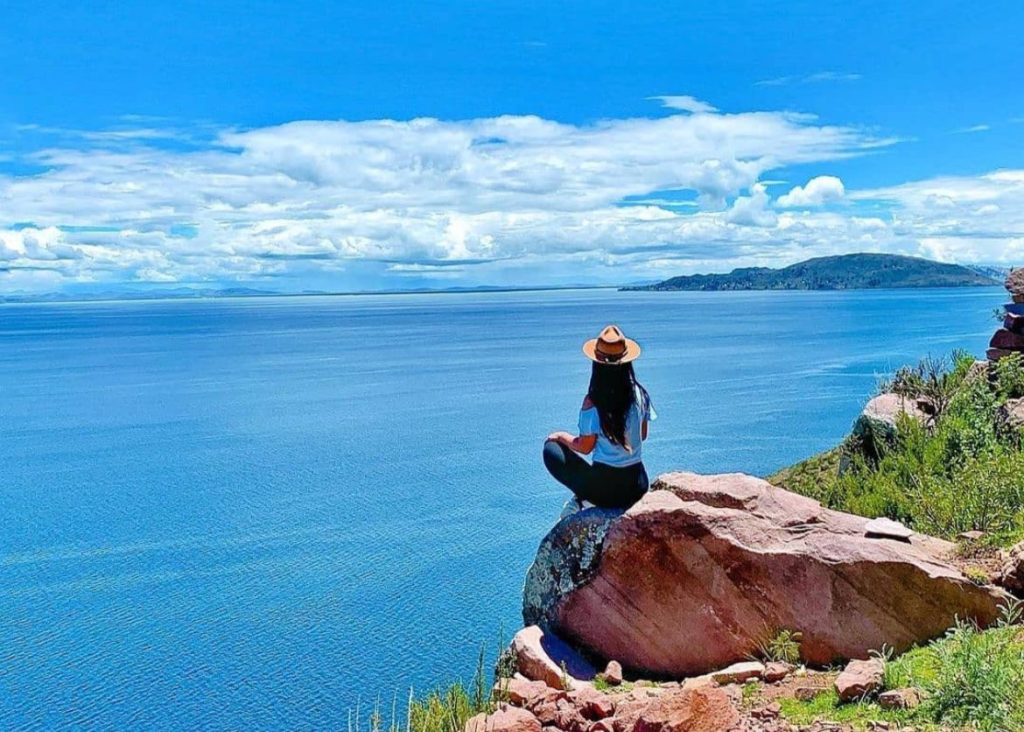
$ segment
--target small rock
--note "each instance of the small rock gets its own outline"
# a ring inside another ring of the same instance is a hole
[[[1024,316],[1011,313],[1007,313],[1004,318],[1003,326],[1005,329],[1018,334],[1024,334]]]
[[[549,688],[543,681],[531,681],[518,675],[510,679],[503,679],[495,684],[493,690],[495,696],[516,706],[528,706],[532,700],[545,694]]]
[[[506,706],[489,715],[479,714],[467,721],[464,732],[541,732],[542,726],[540,721],[528,711],[515,707]]]
[[[651,702],[646,698],[641,698],[630,693],[624,699],[620,699],[616,705],[616,712],[611,721],[614,732],[631,732],[642,711],[646,709]]]
[[[918,706],[921,702],[921,695],[918,689],[912,688],[904,688],[900,689],[886,691],[880,694],[878,698],[879,706],[885,709],[894,709],[903,710],[912,709]]]
[[[603,673],[599,675],[608,685],[613,686],[621,685],[623,681],[623,672],[621,664],[614,660],[610,660],[607,665]]]
[[[781,714],[781,705],[776,702],[752,710],[751,714],[755,719],[762,720],[770,720],[778,718]]]
[[[724,669],[710,673],[710,678],[719,685],[725,685],[735,683],[743,683],[751,679],[760,679],[766,670],[764,664],[754,661],[749,662],[743,662],[734,664]]]
[[[611,720],[598,720],[589,726],[588,732],[614,732],[614,727]]]
[[[1024,430],[1024,398],[1020,398],[1009,400],[999,408],[998,417],[1000,423],[1012,431],[1020,431]]]
[[[794,689],[793,695],[796,700],[804,702],[809,702],[815,698],[825,690],[821,687],[798,687]]]
[[[862,439],[889,442],[895,439],[900,415],[905,414],[924,425],[931,418],[924,405],[913,399],[893,393],[884,393],[869,401],[856,421],[852,431],[853,435]]]
[[[908,542],[914,532],[901,523],[884,517],[880,517],[870,521],[865,525],[864,532],[866,537],[875,537],[896,539],[902,541]]]
[[[1024,335],[1002,328],[995,332],[990,341],[989,346],[996,349],[1017,350],[1024,349]]]
[[[537,626],[533,625],[524,628],[517,633],[512,640],[511,651],[515,660],[517,670],[528,679],[544,682],[552,688],[562,688],[567,680],[571,687],[574,679],[584,680],[594,678],[594,669],[571,647],[552,633],[547,633]],[[565,663],[565,672],[561,667]]]
[[[765,665],[765,669],[762,675],[762,679],[768,683],[774,683],[782,680],[791,674],[796,669],[793,665],[782,662],[771,662]]]
[[[835,680],[834,687],[841,702],[848,702],[857,700],[867,697],[880,689],[882,685],[884,672],[884,664],[880,659],[875,658],[867,660],[851,660],[844,670]]]
[[[615,710],[615,704],[612,698],[608,695],[591,688],[582,688],[568,693],[569,699],[586,719],[594,721],[611,717]]]
[[[1011,295],[1024,295],[1024,268],[1013,268],[1007,276],[1004,285]]]
[[[740,722],[739,714],[723,690],[712,687],[668,692],[641,712],[633,728],[633,732],[720,732],[731,729]]]
[[[714,681],[707,675],[703,675],[685,679],[681,685],[681,689],[693,689],[710,687],[716,685]]]
[[[568,732],[584,732],[589,727],[590,721],[586,719],[579,708],[568,699],[563,699],[556,702],[555,725],[559,729]]]
[[[1001,569],[998,580],[999,584],[1008,590],[1017,594],[1024,594],[1024,541],[1016,545],[1009,551]]]

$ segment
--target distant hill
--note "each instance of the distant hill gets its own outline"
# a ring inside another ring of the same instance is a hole
[[[1000,285],[1001,281],[983,272],[962,266],[897,255],[860,253],[846,255],[816,258],[778,269],[760,267],[736,269],[727,274],[703,274],[674,277],[652,285],[625,287],[624,290],[665,291],[683,290],[691,291],[742,290],[828,290],[894,288],[984,286]]]

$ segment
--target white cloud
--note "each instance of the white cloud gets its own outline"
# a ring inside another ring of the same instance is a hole
[[[713,113],[718,111],[715,107],[707,103],[692,96],[686,95],[663,95],[650,97],[648,99],[661,101],[663,107],[684,111],[694,114],[698,114]]]
[[[769,199],[766,186],[759,183],[752,186],[749,196],[742,196],[737,198],[725,216],[727,222],[745,226],[771,227],[777,223],[777,215],[769,209]]]
[[[812,178],[804,187],[796,186],[787,193],[779,197],[777,204],[781,207],[817,207],[826,203],[842,199],[845,194],[845,188],[843,183],[838,177],[825,175]]]
[[[59,144],[36,151],[27,160],[46,171],[36,175],[0,176],[0,195],[6,220],[32,223],[18,231],[5,231],[0,290],[12,286],[10,272],[45,269],[71,281],[164,281],[233,280],[346,271],[346,263],[449,265],[465,263],[482,272],[488,265],[545,258],[556,270],[560,261],[598,250],[605,258],[627,258],[639,251],[716,247],[723,258],[743,238],[734,231],[742,224],[766,225],[767,195],[757,181],[768,171],[788,165],[840,160],[892,143],[855,128],[817,124],[813,117],[781,111],[734,114],[678,114],[656,119],[616,119],[580,127],[526,115],[462,121],[307,121],[250,130],[219,130],[212,143],[183,146],[166,143],[158,128],[147,127],[143,135],[57,135]],[[621,205],[671,190],[691,190],[696,206]],[[725,213],[726,202],[749,190]]]
[[[971,126],[954,130],[954,132],[959,133],[978,133],[988,131],[991,129],[989,124],[979,124]]]
[[[821,71],[803,75],[776,77],[759,81],[754,85],[761,86],[783,86],[793,84],[801,84],[831,82],[843,82],[856,81],[861,79],[862,75],[857,73],[830,71]]]
[[[348,287],[385,286],[358,279],[368,271],[381,278],[433,278],[450,282],[617,282],[692,271],[789,262],[812,256],[851,251],[891,251],[967,262],[1024,262],[1024,171],[1006,170],[979,176],[943,177],[869,190],[849,190],[834,176],[818,176],[772,201],[768,186],[789,166],[811,164],[818,168],[893,143],[857,128],[821,124],[814,117],[783,112],[693,113],[654,118],[616,119],[576,126],[527,115],[460,121],[307,121],[250,130],[221,129],[198,134],[176,127],[192,144],[172,142],[150,121],[142,134],[56,134],[57,142],[24,158],[45,170],[35,175],[0,175],[0,206],[6,221],[31,223],[0,231],[0,291],[55,289],[68,283],[243,281],[277,278],[300,290],[313,278],[322,288],[346,281]],[[839,212],[816,208],[844,197],[847,203]]]

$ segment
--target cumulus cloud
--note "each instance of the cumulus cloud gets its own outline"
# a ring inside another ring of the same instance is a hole
[[[845,186],[838,177],[825,175],[812,178],[804,187],[798,186],[793,188],[786,194],[780,196],[777,202],[778,206],[785,208],[790,207],[816,207],[824,204],[842,199],[845,194]]]
[[[61,134],[18,161],[42,172],[0,176],[0,204],[9,228],[0,227],[0,290],[53,289],[72,283],[288,280],[299,290],[313,277],[323,287],[369,269],[405,280],[426,277],[481,283],[502,274],[505,282],[613,281],[743,265],[774,264],[843,251],[889,251],[974,261],[1020,261],[1024,256],[1024,171],[999,171],[982,176],[937,178],[884,188],[846,191],[838,177],[820,176],[772,201],[767,183],[790,165],[822,166],[893,143],[854,126],[823,125],[813,116],[781,112],[719,113],[691,99],[684,114],[573,125],[533,116],[505,116],[473,120],[305,121],[248,130],[175,127],[165,135],[152,119],[110,134]],[[842,212],[819,209],[822,204],[845,197]]]
[[[772,227],[776,224],[777,218],[774,212],[769,209],[769,199],[766,186],[762,184],[756,184],[751,187],[750,195],[738,197],[730,208],[725,217],[728,222],[744,226]]]
[[[24,159],[43,173],[0,177],[0,200],[7,220],[31,224],[3,232],[4,269],[55,272],[70,281],[186,281],[272,277],[290,273],[342,271],[351,262],[420,265],[483,264],[543,258],[552,263],[598,251],[606,262],[644,250],[719,245],[726,257],[739,227],[766,225],[767,195],[758,182],[764,173],[788,165],[840,160],[892,143],[856,128],[818,124],[813,117],[785,112],[726,114],[700,112],[659,118],[613,119],[589,125],[570,125],[533,116],[509,116],[463,121],[306,121],[249,130],[219,129],[207,143],[171,144],[152,125],[115,134],[63,135]],[[679,190],[691,191],[696,208],[625,204]]]

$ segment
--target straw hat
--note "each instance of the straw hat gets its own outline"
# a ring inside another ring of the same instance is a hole
[[[583,345],[583,351],[586,356],[596,363],[608,365],[620,365],[634,361],[639,357],[641,350],[638,343],[625,337],[621,330],[616,325],[609,325],[603,329],[597,338],[589,340]]]

